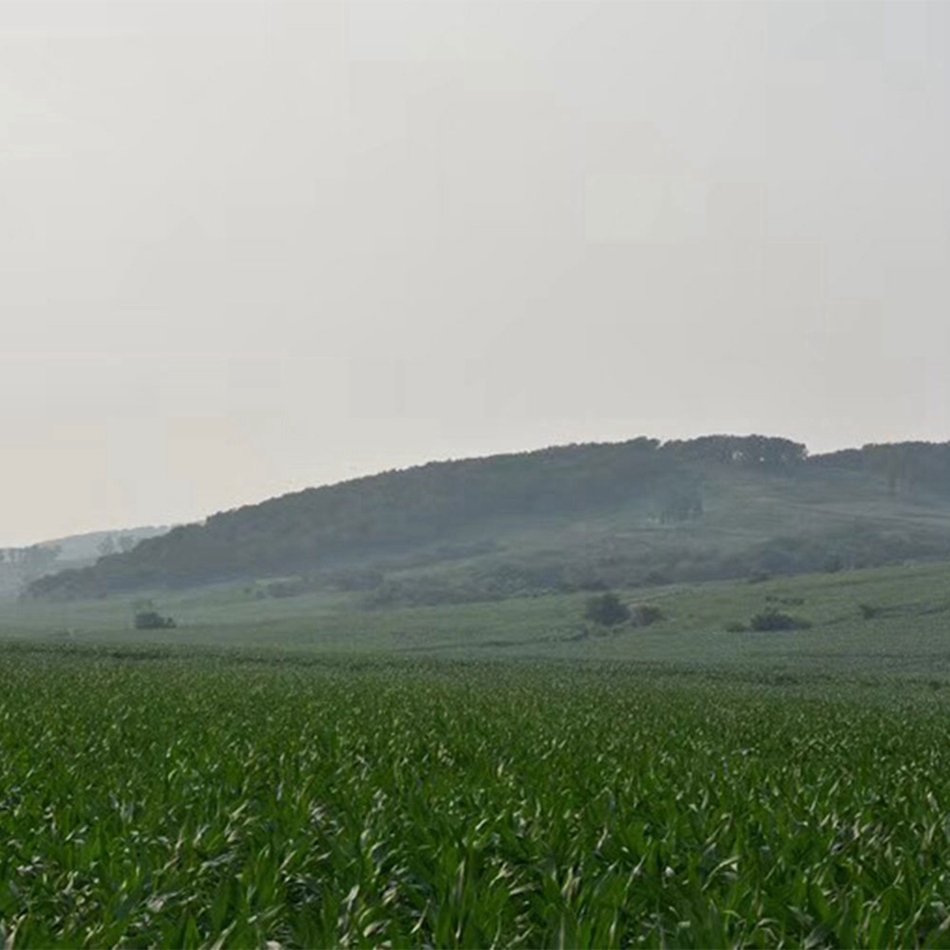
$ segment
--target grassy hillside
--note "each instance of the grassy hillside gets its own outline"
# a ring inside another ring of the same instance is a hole
[[[483,660],[628,662],[676,670],[728,671],[730,677],[747,673],[785,679],[838,674],[857,679],[908,678],[944,684],[950,681],[950,562],[774,578],[763,582],[719,581],[619,590],[620,598],[630,606],[645,605],[659,609],[660,618],[647,627],[630,622],[607,628],[587,620],[584,610],[592,592],[513,598],[504,601],[432,606],[369,607],[362,592],[313,592],[292,598],[258,598],[248,585],[230,584],[196,590],[152,593],[156,609],[178,621],[176,629],[139,631],[131,625],[139,594],[78,602],[31,601],[0,608],[0,640],[25,644],[31,649],[105,647],[109,650],[173,652],[245,650],[288,653],[298,662],[307,657],[373,657]],[[807,628],[779,631],[749,629],[752,618],[773,609],[808,623]]]
[[[495,600],[515,595],[584,590],[894,564],[908,560],[950,557],[950,445],[904,444],[809,457],[803,445],[776,438],[715,436],[681,443],[641,439],[619,444],[569,446],[522,454],[433,464],[301,492],[224,513],[145,541],[128,553],[103,557],[93,566],[40,579],[29,587],[34,598],[81,598],[150,589],[178,589],[238,580],[251,584],[255,598],[284,597],[323,591],[358,592],[368,604],[384,606]]]

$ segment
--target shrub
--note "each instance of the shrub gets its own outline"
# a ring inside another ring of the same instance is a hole
[[[173,618],[163,616],[156,611],[152,610],[144,610],[136,613],[134,619],[134,624],[136,629],[170,629],[176,627],[176,623]]]
[[[731,621],[725,625],[725,631],[731,633],[736,633],[747,632],[750,628],[746,625],[737,621]]]
[[[863,619],[868,620],[873,618],[880,613],[880,608],[864,603],[858,604],[858,608]]]
[[[769,608],[751,617],[750,628],[757,631],[791,630],[800,629],[808,629],[811,625],[810,621],[784,613],[773,608]]]
[[[598,596],[592,597],[587,600],[585,608],[585,617],[589,620],[605,626],[611,626],[627,622],[631,617],[631,611],[619,598],[615,593],[608,591]]]

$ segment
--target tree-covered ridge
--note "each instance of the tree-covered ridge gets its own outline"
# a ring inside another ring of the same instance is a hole
[[[296,576],[405,562],[414,555],[436,561],[465,560],[465,570],[490,577],[514,570],[521,580],[502,584],[503,590],[591,583],[627,571],[620,579],[639,580],[658,567],[674,565],[669,577],[736,576],[755,566],[754,552],[769,559],[768,545],[796,527],[793,518],[776,533],[749,533],[743,550],[722,550],[717,535],[748,516],[741,503],[744,491],[750,498],[749,511],[762,509],[775,492],[789,494],[800,483],[821,500],[823,483],[833,476],[857,477],[862,487],[896,503],[908,493],[946,498],[950,493],[950,445],[870,446],[863,450],[809,457],[805,446],[783,438],[719,436],[667,443],[642,437],[624,443],[572,445],[524,453],[436,463],[306,490],[211,516],[204,523],[178,527],[162,537],[145,540],[130,552],[102,557],[95,566],[40,579],[29,588],[33,596],[86,596],[151,587],[180,587],[225,580]],[[950,530],[917,528],[914,536],[877,555],[875,560],[950,552]],[[784,559],[787,569],[797,570],[829,555],[820,537],[797,537],[786,546],[806,555]],[[867,545],[880,547],[881,539],[872,525],[861,523]],[[517,564],[494,546],[498,537],[518,553]],[[855,559],[845,543],[838,543],[841,557]],[[740,502],[733,516],[723,499]],[[711,515],[707,510],[709,496],[720,506]],[[772,551],[772,561],[782,562],[782,551]],[[842,533],[842,524],[835,522],[828,531]],[[611,538],[611,524],[624,535]],[[607,538],[613,554],[602,553]]]
[[[838,469],[870,473],[884,479],[890,494],[929,494],[945,498],[950,497],[950,442],[938,444],[918,441],[893,444],[869,444],[860,449],[850,449],[813,457],[810,463],[819,468]]]

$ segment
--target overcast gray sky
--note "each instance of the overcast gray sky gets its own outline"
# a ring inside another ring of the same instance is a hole
[[[294,489],[417,462],[570,442],[753,431],[795,437],[817,450],[874,441],[950,438],[950,3],[678,2],[479,0],[292,2],[280,0],[0,0],[0,399],[4,463],[0,477],[0,544],[26,543],[82,530],[185,520]]]

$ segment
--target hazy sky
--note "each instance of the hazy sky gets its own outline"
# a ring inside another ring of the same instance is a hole
[[[950,2],[744,2],[456,0],[358,2],[255,0],[0,0],[0,399],[4,462],[0,476],[0,544],[26,543],[81,530],[186,520],[290,490],[422,461],[580,441],[755,431],[795,437],[816,450],[875,441],[950,437]]]

